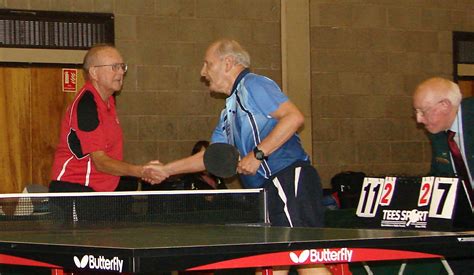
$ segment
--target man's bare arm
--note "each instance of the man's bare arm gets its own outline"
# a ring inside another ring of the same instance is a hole
[[[288,101],[282,104],[281,104],[279,108],[271,114],[272,117],[278,120],[278,122],[274,129],[270,132],[268,136],[258,145],[259,149],[263,151],[267,156],[276,150],[287,141],[303,126],[304,122],[304,116],[296,106],[292,102]]]
[[[268,156],[276,150],[292,137],[304,123],[304,116],[294,104],[288,101],[282,104],[281,104],[279,108],[271,114],[272,117],[278,120],[278,122],[273,130],[269,134],[269,135],[258,144],[258,148],[263,151],[266,156]],[[246,156],[240,160],[237,171],[240,173],[248,175],[254,175],[258,169],[261,162],[254,157],[253,152],[251,152]]]
[[[174,175],[186,173],[191,173],[200,172],[205,170],[204,161],[203,162],[204,150],[195,154],[185,158],[177,160],[167,163],[164,167],[166,172],[170,175]]]
[[[167,178],[168,176],[166,172],[164,172],[163,165],[159,164],[159,162],[155,162],[154,164],[138,165],[130,164],[126,162],[114,159],[108,156],[105,152],[101,151],[91,152],[91,158],[94,165],[96,169],[100,172],[109,174],[117,176],[132,176],[141,178],[145,179],[149,179],[153,178],[156,181],[161,181]],[[152,177],[151,173],[153,172],[153,177]]]

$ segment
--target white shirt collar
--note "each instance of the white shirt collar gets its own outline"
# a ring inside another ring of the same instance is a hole
[[[456,116],[450,128],[448,129],[456,133],[461,133],[462,130],[461,125],[462,121],[461,120],[461,106],[460,104]]]

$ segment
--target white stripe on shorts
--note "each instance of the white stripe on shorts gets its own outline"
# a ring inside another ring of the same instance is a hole
[[[295,172],[294,181],[294,185],[295,191],[294,189],[295,198],[296,198],[298,193],[299,181],[301,169],[301,167],[296,167]]]
[[[280,197],[284,204],[284,211],[287,218],[289,222],[290,227],[294,227],[293,226],[290,215],[288,211],[287,202],[287,198],[285,193],[277,177],[276,177],[272,180],[274,185],[277,188],[279,197]]]

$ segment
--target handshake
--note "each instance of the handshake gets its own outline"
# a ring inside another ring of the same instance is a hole
[[[162,164],[159,160],[154,160],[142,166],[141,177],[141,179],[148,182],[152,184],[158,184],[165,180],[170,176],[169,169],[166,168],[166,165]]]

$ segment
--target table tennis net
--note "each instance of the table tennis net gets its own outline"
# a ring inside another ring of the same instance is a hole
[[[38,221],[43,225],[48,224],[63,225],[83,225],[104,223],[109,224],[117,222],[131,222],[135,224],[140,222],[200,224],[234,224],[251,223],[261,224],[265,222],[265,198],[263,190],[258,189],[246,190],[239,189],[235,190],[166,191],[111,192],[77,193],[62,193],[0,194],[0,230],[5,227],[7,223],[13,226],[15,221]]]

